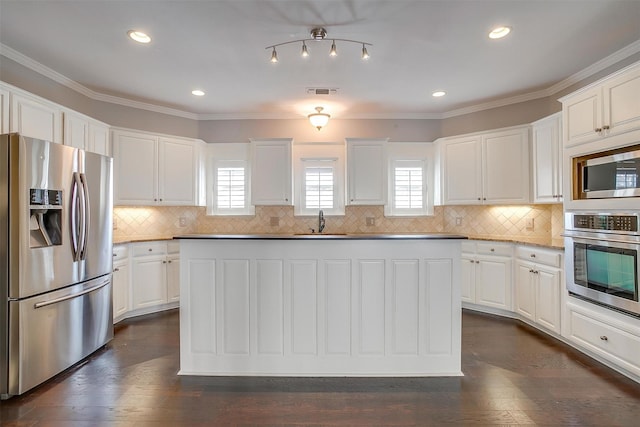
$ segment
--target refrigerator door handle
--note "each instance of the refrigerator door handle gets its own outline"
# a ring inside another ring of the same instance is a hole
[[[80,233],[79,229],[81,221],[78,202],[79,194],[79,187],[81,184],[79,173],[75,172],[73,174],[73,182],[71,192],[71,213],[70,217],[71,225],[71,237],[73,248],[73,261],[80,261]]]
[[[88,243],[88,239],[90,224],[90,208],[89,191],[87,179],[85,174],[81,172],[80,179],[82,184],[83,194],[83,218],[82,231],[83,229],[80,251],[80,259],[85,261]]]
[[[37,309],[47,306],[55,304],[72,299],[76,298],[95,291],[102,288],[110,283],[110,279],[106,279],[101,283],[92,287],[84,290],[80,292],[61,297],[46,301],[41,302],[34,304],[34,308]]]

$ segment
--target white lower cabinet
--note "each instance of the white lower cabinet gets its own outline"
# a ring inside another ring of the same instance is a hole
[[[469,241],[462,244],[462,254],[461,258],[462,270],[461,293],[463,302],[474,304],[501,310],[512,311],[512,275],[511,271],[512,263],[512,245],[508,243],[488,242],[477,242]]]
[[[636,381],[640,381],[640,320],[602,307],[579,300],[570,297],[567,306],[566,325],[563,326],[563,336],[580,349],[600,359],[608,365],[626,375],[632,376]]]
[[[557,251],[528,247],[516,247],[515,287],[514,292],[515,296],[514,311],[524,318],[555,333],[560,333],[560,301],[562,278],[562,254]]]
[[[125,317],[149,313],[166,309],[177,307],[179,300],[179,242],[152,241],[150,242],[130,243],[131,257],[131,282],[130,289],[131,301],[129,311]]]
[[[112,278],[113,298],[113,318],[115,324],[124,318],[129,309],[130,277],[130,267],[128,253],[128,245],[123,244],[121,245],[115,245],[113,249],[113,274]]]

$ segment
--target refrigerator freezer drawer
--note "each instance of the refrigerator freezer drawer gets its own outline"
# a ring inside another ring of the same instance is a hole
[[[19,395],[32,388],[78,362],[105,344],[113,338],[112,303],[112,293],[111,274],[99,278],[53,292],[17,301],[9,301],[10,330],[9,355],[9,368],[7,390],[2,390],[2,395]]]

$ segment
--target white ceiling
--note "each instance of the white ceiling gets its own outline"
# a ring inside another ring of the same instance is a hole
[[[311,113],[320,104],[334,117],[428,118],[495,101],[543,91],[624,48],[627,55],[640,51],[640,1],[603,0],[419,1],[392,0],[388,1],[277,1],[255,0],[215,1],[64,1],[0,0],[0,41],[3,55],[29,62],[29,58],[87,88],[95,97],[123,102],[138,101],[210,118],[297,117]],[[279,64],[272,64],[267,46],[309,36],[310,28],[324,26],[329,36],[372,43],[369,61],[360,60],[361,45],[337,43],[339,55],[333,59],[328,56],[331,41],[309,43],[310,58],[301,59],[299,43],[278,47]],[[496,25],[510,25],[514,31],[506,39],[491,41],[486,34]],[[129,29],[145,30],[153,39],[149,45],[136,44],[125,36]],[[307,95],[306,87],[339,88],[339,94],[330,96]],[[430,93],[439,89],[447,91],[446,97],[435,99]],[[189,93],[197,87],[207,92],[200,99]]]

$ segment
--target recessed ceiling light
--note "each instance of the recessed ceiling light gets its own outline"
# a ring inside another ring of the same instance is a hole
[[[132,30],[131,30],[127,32],[128,36],[133,40],[140,43],[148,43],[151,41],[151,37],[145,33],[140,31]]]
[[[447,93],[444,91],[436,91],[432,93],[432,96],[435,97],[441,97],[445,95]]]
[[[489,34],[489,38],[493,39],[497,39],[502,38],[509,34],[511,32],[511,28],[507,26],[501,26],[493,29]]]
[[[205,92],[201,90],[193,90],[191,93],[196,96],[204,96],[205,94]]]

